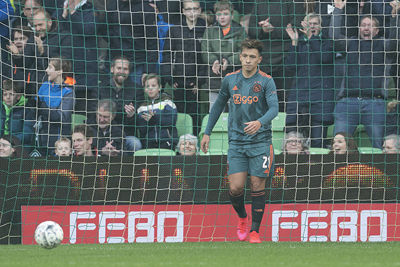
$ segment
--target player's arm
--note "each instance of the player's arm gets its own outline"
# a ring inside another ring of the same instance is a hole
[[[278,115],[279,108],[277,94],[276,86],[273,80],[274,79],[269,79],[268,83],[267,84],[267,88],[265,92],[265,96],[268,107],[268,111],[260,118],[258,120],[261,124],[262,125],[266,126],[270,124],[273,119]]]
[[[205,132],[204,131],[203,137],[201,141],[200,147],[203,152],[207,154],[211,132],[219,118],[224,109],[226,104],[229,99],[230,96],[229,91],[229,83],[227,79],[227,77],[225,77],[222,82],[221,89],[220,89],[218,97],[211,110]]]

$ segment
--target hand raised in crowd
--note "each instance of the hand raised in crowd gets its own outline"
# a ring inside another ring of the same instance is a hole
[[[125,112],[127,113],[127,117],[130,118],[134,116],[135,112],[135,108],[133,104],[132,103],[128,103],[130,104],[124,106]]]
[[[111,142],[106,141],[106,147],[105,145],[102,149],[102,153],[103,155],[116,156],[120,154],[120,150],[118,150],[111,144],[113,144],[113,140],[109,141]]]
[[[193,82],[192,81],[189,85],[193,94],[196,95],[198,93],[198,89],[197,85]]]
[[[227,69],[228,65],[228,60],[224,58],[222,58],[222,70],[225,71]]]
[[[249,135],[251,135],[255,134],[259,130],[261,126],[261,122],[257,120],[256,121],[252,121],[248,122],[245,123],[246,127],[244,128],[244,132]]]
[[[74,0],[67,0],[69,1],[65,1],[64,4],[62,16],[64,19],[68,17],[66,16],[70,15],[68,14],[72,15],[74,14],[76,10],[75,9],[75,5]]]
[[[36,42],[37,48],[38,50],[40,55],[43,55],[44,53],[44,47],[42,39],[38,36],[34,36],[35,44]]]
[[[265,19],[267,20],[261,21],[257,24],[262,27],[262,28],[265,33],[269,33],[273,31],[274,30],[274,26],[270,23],[270,18]]]
[[[398,16],[397,15],[400,8],[400,4],[398,0],[395,0],[390,2],[390,6],[392,7],[392,17]]]
[[[335,7],[339,9],[343,9],[346,5],[346,2],[348,1],[344,0],[335,0],[334,3]]]
[[[220,72],[221,66],[219,60],[215,60],[212,66],[212,70],[214,74],[218,75],[222,72]]]
[[[309,22],[305,20],[302,20],[301,22],[301,26],[304,27],[298,30],[303,33],[303,34],[307,36],[308,39],[310,39],[312,35],[312,32],[308,29],[310,29]]]
[[[292,41],[292,45],[295,46],[297,45],[298,41],[299,34],[298,34],[297,30],[293,28],[291,24],[289,23],[286,28],[286,31],[289,36],[290,37]]]
[[[148,121],[154,116],[154,112],[153,111],[149,111],[144,113],[140,116],[145,120]]]
[[[18,48],[13,41],[10,40],[10,44],[6,46],[9,51],[14,55],[20,55],[20,53]]]

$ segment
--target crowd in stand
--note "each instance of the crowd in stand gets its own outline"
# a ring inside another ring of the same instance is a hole
[[[354,150],[352,136],[358,125],[363,124],[373,147],[383,149],[383,153],[400,153],[400,121],[399,66],[400,5],[397,1],[371,0],[284,0],[280,1],[232,0],[211,1],[193,0],[64,0],[0,0],[1,81],[2,103],[0,117],[0,157],[17,156],[112,156],[131,155],[139,149],[159,148],[176,150],[178,155],[197,155],[197,137],[200,133],[202,118],[215,102],[222,80],[226,74],[240,69],[240,43],[247,38],[262,40],[264,45],[260,69],[273,77],[277,88],[280,112],[286,112],[286,135],[282,149],[287,154],[307,154],[310,147],[331,149],[333,153]],[[176,125],[178,112],[192,116],[194,135],[178,136]],[[83,124],[73,126],[73,117],[76,113],[86,118]],[[333,141],[326,139],[329,125],[334,125]]]

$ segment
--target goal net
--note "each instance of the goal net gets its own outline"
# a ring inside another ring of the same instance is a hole
[[[228,127],[231,105],[251,105],[255,98],[263,97],[264,88],[255,79],[249,95],[240,95],[245,78],[239,79],[226,106],[211,132],[209,152],[200,151],[200,142],[205,133],[210,111],[218,97],[224,76],[233,72],[241,73],[242,64],[246,64],[240,56],[242,42],[246,39],[260,39],[262,46],[257,73],[266,72],[275,82],[280,111],[266,128],[270,128],[275,157],[274,175],[266,180],[266,207],[260,230],[262,241],[341,242],[375,242],[398,241],[400,236],[397,230],[400,139],[399,135],[398,74],[398,7],[389,3],[354,1],[341,2],[233,0],[229,2],[184,0],[152,1],[47,1],[28,1],[4,1],[0,18],[2,94],[0,153],[0,244],[34,244],[34,231],[42,221],[56,221],[64,230],[64,243],[207,242],[236,240],[237,215],[230,203],[227,155],[232,130]],[[250,185],[247,181],[245,188],[246,210],[251,214]]]

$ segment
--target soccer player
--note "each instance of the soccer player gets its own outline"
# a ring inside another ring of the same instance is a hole
[[[262,59],[262,43],[257,40],[244,40],[241,46],[240,58],[242,69],[226,75],[224,79],[217,99],[211,110],[207,126],[201,142],[201,149],[206,154],[208,150],[211,132],[229,99],[229,140],[228,161],[229,167],[228,174],[230,189],[229,194],[232,205],[239,217],[237,234],[240,241],[246,240],[248,233],[248,218],[244,203],[244,187],[248,175],[250,175],[252,203],[252,223],[249,238],[250,243],[261,243],[259,232],[265,206],[265,183],[267,178],[272,178],[274,171],[274,157],[271,139],[271,122],[278,113],[278,101],[276,87],[272,77],[261,71],[258,66]]]

